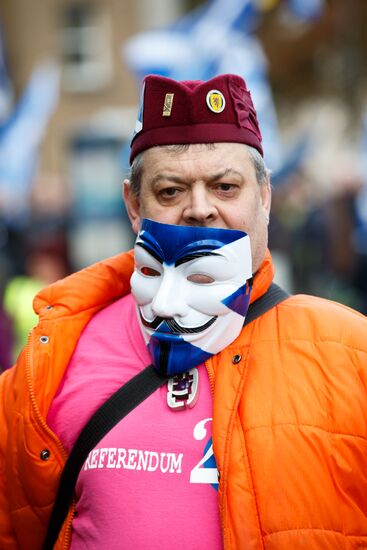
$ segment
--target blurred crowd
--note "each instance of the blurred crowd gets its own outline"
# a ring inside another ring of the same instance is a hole
[[[7,231],[8,241],[0,256],[0,269],[1,273],[0,286],[0,364],[1,370],[10,367],[13,363],[26,341],[30,330],[37,323],[37,317],[33,309],[33,300],[36,294],[45,286],[54,282],[70,273],[65,235],[60,234],[46,233],[42,234],[30,227],[29,233]]]
[[[285,283],[291,292],[313,294],[334,300],[367,314],[367,260],[366,247],[367,243],[365,229],[360,227],[357,211],[359,198],[364,186],[361,180],[349,181],[346,177],[343,187],[329,196],[321,199],[312,195],[312,184],[301,171],[294,174],[285,182],[274,190],[273,195],[272,214],[270,228],[270,247],[279,260],[280,268],[287,267]],[[360,245],[361,238],[365,243],[364,249]]]

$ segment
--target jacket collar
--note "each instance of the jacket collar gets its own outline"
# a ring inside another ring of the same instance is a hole
[[[251,295],[250,304],[256,300],[266,292],[270,286],[272,282],[274,277],[275,271],[270,252],[267,248],[267,250],[264,259],[259,269],[254,277],[253,287]]]

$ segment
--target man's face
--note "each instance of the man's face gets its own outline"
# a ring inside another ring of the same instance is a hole
[[[250,236],[252,255],[253,271],[256,272],[263,260],[267,244],[267,229],[271,195],[269,182],[265,185],[259,186],[256,178],[254,166],[244,145],[236,143],[216,143],[211,147],[195,144],[179,152],[165,147],[153,147],[143,153],[143,174],[140,195],[136,196],[131,192],[126,181],[124,193],[125,200],[134,231],[138,232],[141,219],[148,218],[162,223],[236,229],[246,232]]]

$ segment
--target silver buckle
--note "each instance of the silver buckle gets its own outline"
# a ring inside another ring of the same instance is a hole
[[[198,398],[198,389],[199,375],[197,367],[186,372],[178,374],[168,380],[167,401],[168,406],[173,410],[180,410],[194,407]]]

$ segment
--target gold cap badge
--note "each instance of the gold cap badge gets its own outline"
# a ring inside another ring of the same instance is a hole
[[[225,99],[223,95],[220,91],[216,90],[210,90],[207,95],[206,97],[206,101],[207,105],[212,112],[216,113],[220,113],[224,110],[225,106]]]
[[[174,96],[174,93],[166,93],[164,103],[163,109],[162,116],[170,116],[171,114]]]

